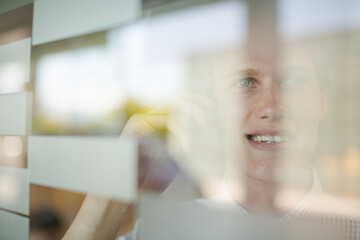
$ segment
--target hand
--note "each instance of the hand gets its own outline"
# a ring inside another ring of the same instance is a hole
[[[211,99],[202,94],[188,94],[179,95],[176,102],[172,108],[167,105],[160,105],[145,114],[136,114],[132,116],[124,128],[121,136],[135,136],[139,143],[139,160],[138,177],[139,189],[148,191],[163,192],[179,172],[179,168],[175,162],[175,157],[169,153],[168,148],[165,143],[164,136],[167,132],[175,139],[180,141],[180,146],[177,147],[176,152],[180,149],[185,152],[190,152],[191,140],[192,136],[188,129],[183,129],[188,126],[177,119],[178,114],[189,116],[193,119],[196,125],[203,129],[210,128],[212,119],[209,118],[206,109],[213,109],[214,103]],[[170,114],[171,109],[174,114]]]
[[[144,114],[136,114],[132,116],[124,128],[121,137],[127,136],[134,137],[137,139],[139,145],[138,172],[138,186],[140,190],[156,192],[163,192],[175,177],[179,170],[174,161],[174,159],[169,153],[165,144],[164,136],[167,131],[168,115],[169,107],[166,105],[161,105]]]

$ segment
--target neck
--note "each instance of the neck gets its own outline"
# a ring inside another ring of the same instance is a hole
[[[240,181],[236,181],[235,185],[231,183],[228,187],[232,198],[250,212],[256,214],[278,216],[282,216],[291,209],[305,196],[309,189],[311,182],[310,169],[306,174],[302,173],[301,175],[302,179],[301,183],[291,180],[279,182],[258,180],[249,176],[242,176]]]
[[[276,197],[280,187],[278,183],[261,181],[244,175],[243,182],[243,186],[245,190],[245,194],[239,199],[236,200],[243,205],[249,211],[256,214],[263,213],[273,214],[277,214],[278,210],[276,204]]]

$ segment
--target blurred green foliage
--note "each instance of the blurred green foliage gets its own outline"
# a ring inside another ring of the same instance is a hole
[[[85,123],[77,123],[70,121],[65,122],[56,119],[43,112],[35,111],[32,121],[32,132],[36,135],[119,135],[129,119],[136,114],[147,114],[154,106],[147,106],[138,102],[134,99],[128,98],[126,102],[120,105],[105,115],[95,119],[91,119]],[[167,127],[156,129],[156,135],[165,138],[168,131]],[[166,118],[170,110],[169,108],[164,114]]]

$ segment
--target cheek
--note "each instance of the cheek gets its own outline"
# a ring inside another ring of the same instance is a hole
[[[290,108],[291,110],[291,118],[293,122],[297,129],[298,138],[297,143],[291,150],[288,154],[292,157],[289,158],[294,159],[301,158],[300,161],[304,161],[304,159],[310,159],[312,155],[315,150],[317,143],[317,138],[319,123],[321,116],[321,101],[320,94],[314,90],[313,92],[311,90],[306,93],[297,96],[292,99]]]
[[[289,100],[289,107],[291,116],[294,121],[301,125],[305,124],[312,128],[315,126],[317,126],[320,119],[321,111],[321,97],[318,91],[314,90],[310,90],[295,94],[290,94],[288,98]]]
[[[256,179],[260,179],[266,181],[275,181],[281,179],[287,169],[288,164],[284,157],[284,156],[273,157],[269,156],[264,156],[254,159],[254,156],[250,154],[243,159],[242,166],[244,172],[251,177]]]
[[[246,100],[242,97],[236,94],[232,94],[231,92],[228,94],[223,96],[218,102],[219,115],[222,120],[222,121],[227,127],[234,128],[242,128],[247,115],[249,110],[247,107],[249,104],[247,100]]]

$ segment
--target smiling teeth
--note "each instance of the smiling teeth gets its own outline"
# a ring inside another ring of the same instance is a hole
[[[280,137],[282,136],[252,136],[251,139],[252,141],[257,142],[274,143],[280,143],[284,141],[286,141],[286,137],[284,136]]]
[[[273,140],[274,138],[274,141],[278,143],[278,142],[282,142],[282,138],[279,136],[274,136]]]

